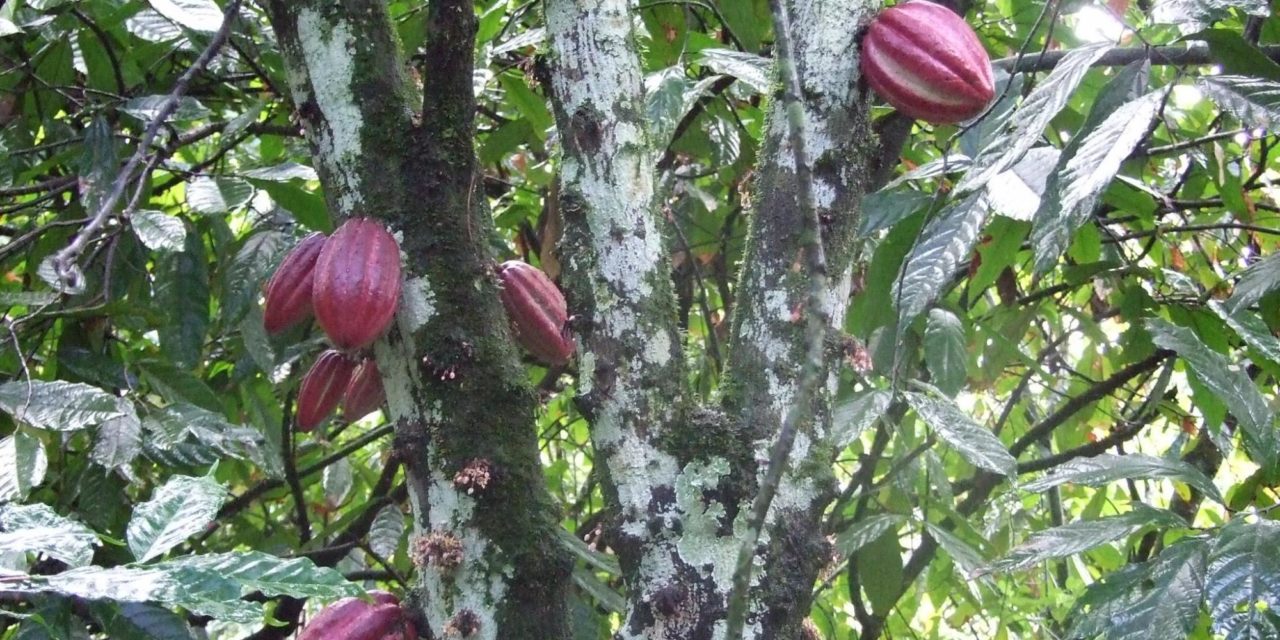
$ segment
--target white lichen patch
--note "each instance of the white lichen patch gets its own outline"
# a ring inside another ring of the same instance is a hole
[[[400,309],[398,311],[397,319],[400,329],[404,335],[412,335],[427,324],[434,316],[436,312],[434,294],[427,277],[423,275],[406,281],[402,288]]]
[[[672,346],[671,341],[667,333],[663,331],[655,331],[647,342],[644,350],[642,356],[646,363],[659,366],[664,366],[668,364],[671,358],[671,350]]]
[[[357,43],[349,25],[341,19],[325,16],[312,8],[301,8],[298,15],[297,33],[302,55],[308,72],[315,103],[323,117],[324,124],[314,132],[319,152],[319,161],[325,164],[329,174],[337,181],[337,199],[341,216],[358,215],[361,198],[359,171],[362,156],[361,139],[363,116],[357,104],[351,87],[356,78],[355,58]]]
[[[724,595],[730,592],[738,552],[741,544],[737,536],[722,536],[718,533],[722,520],[727,514],[725,506],[718,502],[704,503],[703,492],[714,488],[729,472],[729,464],[727,460],[717,457],[705,462],[692,462],[685,466],[676,483],[676,496],[682,517],[683,532],[678,541],[678,548],[682,561],[691,566],[698,567],[710,566],[710,573],[717,591]]]
[[[810,439],[803,433],[797,433],[788,459],[788,470],[783,474],[766,520],[773,521],[779,513],[786,511],[806,511],[817,497],[817,490],[813,478],[794,472],[798,467],[807,460],[811,447]],[[764,470],[761,468],[759,479],[763,479]]]

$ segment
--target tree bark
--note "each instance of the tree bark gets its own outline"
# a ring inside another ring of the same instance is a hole
[[[570,560],[557,541],[558,515],[545,488],[532,426],[536,400],[517,357],[498,298],[488,240],[493,228],[480,185],[474,153],[474,99],[471,86],[476,18],[470,1],[436,0],[427,13],[427,53],[433,64],[421,98],[410,83],[385,4],[372,0],[273,0],[269,6],[272,24],[284,52],[294,101],[304,122],[327,199],[338,220],[361,215],[382,218],[399,235],[406,271],[400,310],[389,336],[374,345],[397,434],[397,453],[404,462],[416,527],[410,550],[419,569],[416,598],[423,636],[439,638],[462,634],[471,639],[567,637],[566,598]]]

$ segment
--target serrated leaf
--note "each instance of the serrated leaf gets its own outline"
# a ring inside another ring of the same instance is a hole
[[[127,19],[125,25],[129,33],[145,41],[159,43],[172,41],[185,40],[183,30],[158,12],[152,9],[143,9]]]
[[[1223,528],[1214,546],[1205,579],[1205,595],[1214,630],[1229,640],[1271,638],[1280,637],[1280,619],[1276,615],[1280,602],[1280,523],[1263,520],[1253,523],[1235,522]]]
[[[60,515],[47,505],[42,504],[24,505],[11,504],[0,507],[0,552],[43,553],[74,567],[86,566],[92,562],[94,546],[99,544],[96,534],[85,525]]]
[[[210,293],[208,283],[208,270],[203,243],[198,234],[189,234],[183,252],[164,254],[158,258],[153,299],[158,309],[167,315],[166,321],[157,329],[162,349],[175,365],[194,369],[200,361],[209,324]]]
[[[989,215],[989,210],[983,205],[981,193],[974,193],[942,209],[936,218],[923,229],[903,264],[901,275],[894,283],[892,294],[902,326],[909,324],[912,319],[935,301],[951,280],[957,268],[970,254]]]
[[[381,558],[388,559],[393,558],[398,548],[405,529],[405,517],[396,504],[388,504],[378,511],[370,527],[368,538],[370,549]]]
[[[1245,343],[1254,349],[1264,357],[1280,365],[1280,339],[1272,335],[1264,320],[1259,316],[1244,309],[1240,309],[1232,313],[1228,311],[1226,306],[1215,300],[1210,300],[1208,304],[1211,310],[1239,335]]]
[[[195,212],[208,215],[221,214],[241,208],[252,198],[254,190],[250,183],[239,179],[223,177],[199,177],[188,183],[186,188],[187,200],[190,207]]]
[[[1071,638],[1092,637],[1103,632],[1108,640],[1162,640],[1185,637],[1199,617],[1202,598],[1207,548],[1202,540],[1184,540],[1166,549],[1150,563],[1135,566],[1128,576],[1117,584],[1107,585],[1107,593],[1093,593],[1091,599],[1098,604],[1084,616],[1069,616],[1073,621]]]
[[[226,489],[211,479],[186,476],[173,476],[153,494],[152,499],[137,506],[127,529],[127,539],[130,550],[138,560],[144,562],[162,555],[183,542],[189,537],[202,531],[215,520],[217,512],[227,497]]]
[[[222,12],[213,0],[149,0],[149,4],[158,12],[165,17],[189,29],[200,32],[211,33],[216,32],[221,26],[223,19]]]
[[[133,98],[124,103],[120,108],[126,113],[144,122],[149,122],[156,119],[169,99],[168,95],[152,95]],[[187,97],[181,97],[178,101],[178,106],[165,122],[179,122],[200,119],[208,116],[211,111],[195,98]]]
[[[970,579],[981,572],[987,563],[981,552],[951,532],[931,522],[925,522],[925,530],[952,559],[955,565],[959,569],[962,579]]]
[[[967,377],[966,366],[967,362],[966,339],[963,325],[956,315],[944,309],[934,307],[929,313],[923,342],[926,365],[932,384],[949,396],[953,396],[964,387]]]
[[[1230,9],[1237,8],[1246,13],[1259,16],[1267,16],[1269,12],[1269,3],[1265,0],[1158,0],[1151,9],[1151,18],[1156,23],[1178,25],[1183,33],[1198,31],[1212,23],[1227,17]]]
[[[142,426],[138,416],[130,414],[126,416],[111,419],[103,422],[96,431],[91,458],[100,465],[108,469],[116,469],[130,464],[141,451],[141,438]]]
[[[1156,345],[1174,351],[1189,364],[1199,380],[1227,406],[1243,431],[1245,444],[1252,458],[1260,464],[1270,464],[1280,456],[1280,442],[1271,423],[1273,416],[1267,402],[1244,370],[1232,366],[1227,357],[1210,349],[1189,329],[1171,324],[1159,318],[1149,318],[1146,325]]]
[[[1075,230],[1089,219],[1100,196],[1119,170],[1122,163],[1146,136],[1150,123],[1161,103],[1163,90],[1147,94],[1118,108],[1096,127],[1088,132],[1049,182],[1052,188],[1036,213],[1030,239],[1036,257],[1035,270],[1042,273],[1053,266],[1070,245]]]
[[[920,418],[940,439],[958,452],[969,462],[975,466],[1011,477],[1016,475],[1016,461],[999,439],[987,429],[977,423],[952,402],[922,394],[912,392],[905,394],[906,399]]]
[[[219,457],[228,456],[254,463],[271,477],[281,477],[283,473],[279,452],[273,443],[257,430],[230,423],[220,414],[182,402],[177,402],[148,416],[144,424],[154,436],[147,441],[153,450],[158,449],[179,455],[196,454],[196,464],[205,464],[211,461],[209,455],[198,453],[202,449]],[[196,442],[197,449],[187,448],[193,438]]]
[[[281,163],[281,164],[253,169],[242,172],[243,177],[278,182],[282,182],[297,179],[308,181],[318,180],[318,175],[312,167],[292,162]]]
[[[1108,43],[1098,43],[1070,50],[1047,77],[1039,83],[1022,104],[1012,120],[1015,128],[1004,136],[999,136],[981,152],[957,187],[958,192],[967,192],[984,186],[990,179],[1013,166],[1024,154],[1040,140],[1043,130],[1066,104],[1093,63],[1114,46]]]
[[[933,199],[933,194],[905,187],[890,189],[882,189],[863,197],[858,233],[859,237],[867,237],[881,230],[886,229],[928,205]]]
[[[1198,84],[1222,109],[1232,114],[1244,124],[1250,127],[1270,129],[1280,122],[1280,83],[1247,76],[1222,75],[1199,78]]]
[[[38,439],[20,430],[0,440],[0,501],[24,500],[31,490],[43,482],[48,468],[48,461],[44,446]]]
[[[1071,483],[1089,486],[1101,486],[1118,480],[1136,478],[1177,480],[1196,488],[1210,498],[1222,504],[1223,498],[1210,478],[1188,463],[1178,460],[1172,460],[1136,453],[1121,455],[1105,453],[1093,457],[1073,459],[1056,467],[1048,474],[1022,486],[1025,491],[1040,492],[1067,483]]]
[[[1280,290],[1280,253],[1275,253],[1260,260],[1249,266],[1241,275],[1235,286],[1231,296],[1226,303],[1226,307],[1233,313],[1253,305],[1271,292]]]
[[[1094,520],[1083,520],[1036,532],[993,565],[993,569],[1000,571],[1009,571],[1023,568],[1050,559],[1070,556],[1132,535],[1150,527],[1170,528],[1183,527],[1187,524],[1171,513],[1137,504],[1132,512]]]
[[[837,405],[833,410],[832,423],[832,441],[835,447],[842,448],[849,446],[886,411],[892,401],[892,393],[884,390],[871,390],[860,393],[854,397]]]
[[[326,501],[330,506],[335,508],[345,502],[353,486],[354,480],[353,470],[349,459],[343,458],[324,468],[322,483],[324,488]]]
[[[733,76],[748,86],[757,93],[766,94],[769,89],[769,74],[773,63],[770,58],[729,49],[707,48],[698,52],[698,63],[708,67],[718,74]]]
[[[874,540],[891,531],[895,531],[906,522],[906,518],[896,514],[882,514],[867,518],[850,526],[836,535],[835,547],[837,551],[846,556],[851,556]]]
[[[248,595],[257,591],[267,596],[287,595],[300,598],[317,597],[323,599],[363,595],[363,591],[358,585],[348,582],[338,570],[316,566],[311,559],[304,557],[286,559],[259,551],[236,552],[194,555],[171,559],[154,565],[160,569],[187,568],[220,576],[238,586],[240,595]]]
[[[129,602],[98,602],[92,604],[90,609],[94,618],[109,637],[133,640],[191,640],[194,636],[191,628],[184,618],[165,607],[151,603]]]
[[[178,218],[160,211],[146,210],[139,210],[130,215],[131,226],[141,242],[147,247],[155,251],[183,251],[186,237],[186,229],[184,223]]]
[[[1028,221],[1032,219],[1039,208],[1050,176],[1054,171],[1061,155],[1060,150],[1051,146],[1043,146],[1030,149],[1025,155],[1008,170],[993,176],[984,188],[985,204],[995,213],[1015,220]]]
[[[131,414],[133,410],[126,401],[90,385],[57,380],[53,381],[32,380],[28,381],[12,381],[0,385],[0,409],[12,415],[15,419],[39,428],[61,431],[74,431],[86,428],[110,419]]]

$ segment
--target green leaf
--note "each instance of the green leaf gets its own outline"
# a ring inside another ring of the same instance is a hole
[[[218,412],[222,410],[222,400],[205,382],[190,371],[179,368],[164,360],[158,359],[141,360],[136,364],[144,379],[154,392],[158,393],[169,403],[187,402],[208,410]]]
[[[593,572],[579,566],[573,569],[572,577],[573,583],[592,597],[601,606],[606,610],[616,614],[623,614],[626,610],[626,599],[620,594],[597,577]]]
[[[862,202],[858,233],[859,237],[868,237],[878,231],[892,227],[896,223],[928,205],[933,199],[933,194],[907,187],[901,187],[890,189],[882,189],[867,195]]]
[[[0,409],[14,416],[15,420],[21,421],[38,428],[60,431],[74,431],[86,428],[110,419],[132,414],[132,408],[127,401],[87,384],[61,381],[20,380],[0,384]]]
[[[195,569],[208,574],[220,576],[239,586],[240,596],[259,592],[268,597],[285,595],[300,598],[315,597],[326,600],[342,597],[363,595],[364,591],[358,585],[348,582],[338,570],[316,566],[311,559],[304,557],[286,559],[259,551],[236,552],[194,555],[176,558],[154,565],[162,569]]]
[[[622,574],[621,567],[615,557],[595,550],[589,547],[580,539],[568,531],[558,528],[556,534],[563,547],[575,556],[597,570],[605,572],[619,578]]]
[[[148,0],[150,5],[164,17],[185,27],[199,32],[210,33],[216,32],[221,26],[223,20],[222,12],[213,0]]]
[[[1193,466],[1183,461],[1165,459],[1138,453],[1130,453],[1122,455],[1104,453],[1090,458],[1077,458],[1060,465],[1044,476],[1022,486],[1025,491],[1040,492],[1068,483],[1090,486],[1101,486],[1118,480],[1134,478],[1171,479],[1183,482],[1195,488],[1219,503],[1225,502],[1212,480]]]
[[[378,511],[370,527],[368,536],[369,546],[372,551],[383,559],[390,559],[394,557],[405,531],[405,516],[397,504],[388,504]]]
[[[158,308],[167,314],[167,321],[157,329],[162,349],[177,366],[194,369],[200,362],[209,324],[210,296],[204,246],[198,234],[189,234],[184,252],[165,254],[158,259],[154,297],[154,301]]]
[[[202,531],[215,520],[218,510],[227,497],[226,489],[212,479],[184,476],[173,476],[153,494],[152,499],[136,507],[127,530],[127,537],[130,550],[137,559],[144,562],[162,555],[183,542],[189,537]]]
[[[31,490],[42,483],[46,475],[48,467],[48,459],[43,445],[40,440],[20,430],[0,440],[0,501],[20,500],[25,499]]]
[[[312,167],[292,162],[286,162],[280,164],[248,170],[241,173],[245,178],[276,182],[285,182],[297,179],[307,181],[318,181],[318,175]]]
[[[987,429],[977,423],[952,402],[918,393],[906,393],[905,397],[922,421],[942,440],[958,452],[969,462],[975,466],[1011,477],[1016,476],[1016,461],[1000,440]]]
[[[967,360],[965,331],[961,320],[954,314],[944,309],[935,308],[930,310],[926,326],[923,344],[926,364],[931,383],[948,396],[953,396],[964,387],[967,377],[966,366]]]
[[[128,602],[95,602],[91,607],[92,615],[109,637],[133,640],[190,640],[194,637],[192,630],[184,618],[165,607],[150,603]]]
[[[124,103],[121,107],[122,111],[144,122],[149,122],[156,119],[169,99],[168,95],[152,95],[133,98]],[[177,107],[166,122],[180,122],[206,118],[211,111],[196,99],[189,97],[183,97],[178,100]]]
[[[1156,345],[1177,352],[1190,366],[1204,386],[1225,403],[1243,431],[1245,444],[1252,458],[1260,464],[1273,464],[1280,455],[1280,443],[1272,423],[1273,415],[1266,401],[1246,372],[1232,365],[1227,357],[1210,349],[1189,329],[1171,324],[1159,318],[1149,318],[1146,325]]]
[[[1280,253],[1275,253],[1260,260],[1249,266],[1242,274],[1235,286],[1232,295],[1225,304],[1232,314],[1256,303],[1269,293],[1280,289]]]
[[[856,567],[862,579],[861,583],[873,612],[884,617],[896,606],[904,579],[902,553],[897,534],[894,530],[887,530],[883,534],[871,541],[857,553],[856,562],[850,565]]]
[[[1280,338],[1272,335],[1264,320],[1258,315],[1243,309],[1239,309],[1232,313],[1228,311],[1225,305],[1215,300],[1210,300],[1208,304],[1211,310],[1239,335],[1247,345],[1251,347],[1264,357],[1280,365]]]
[[[769,58],[729,49],[707,48],[698,52],[697,62],[713,70],[715,73],[734,77],[759,94],[767,94],[769,90],[769,76],[773,61]]]
[[[1214,631],[1230,640],[1280,637],[1280,571],[1280,522],[1261,520],[1253,523],[1233,522],[1222,529],[1211,553],[1205,581],[1205,594]]]
[[[192,210],[198,213],[210,215],[227,213],[245,206],[253,196],[254,190],[250,183],[240,179],[223,177],[197,177],[186,185],[187,201]]]
[[[91,458],[100,465],[108,469],[115,469],[129,465],[141,451],[142,423],[136,415],[130,414],[108,420],[100,424],[96,432]]]
[[[837,551],[846,556],[851,556],[873,541],[890,532],[894,532],[906,522],[906,518],[896,514],[881,514],[866,518],[850,526],[837,534],[834,545]]]
[[[1207,550],[1204,540],[1189,539],[1181,541],[1166,549],[1151,562],[1132,566],[1106,577],[1106,583],[1095,583],[1081,601],[1091,603],[1089,612],[1075,612],[1067,617],[1072,621],[1072,638],[1091,638],[1103,633],[1108,640],[1163,640],[1186,637],[1199,618],[1202,599]]]
[[[545,140],[548,132],[554,126],[554,120],[545,100],[531,89],[526,83],[523,76],[504,74],[499,77],[499,82],[503,88],[509,101],[518,110],[520,114],[531,126],[532,132],[540,140]]]
[[[1280,83],[1246,76],[1221,75],[1198,78],[1198,85],[1224,110],[1229,112],[1247,126],[1272,130],[1280,120]]]
[[[224,325],[230,326],[243,318],[248,310],[257,303],[263,285],[285,254],[294,244],[293,238],[279,231],[262,230],[248,237],[221,274],[220,286],[221,290],[222,318]]]
[[[1265,0],[1158,0],[1151,9],[1151,19],[1158,24],[1177,24],[1184,33],[1199,30],[1210,24],[1228,17],[1231,9],[1238,9],[1248,14],[1264,17],[1269,14],[1269,2]]]
[[[1061,169],[1052,176],[1049,187],[1033,222],[1031,241],[1036,256],[1035,271],[1042,273],[1053,266],[1070,245],[1073,232],[1090,218],[1101,194],[1110,183],[1130,153],[1146,136],[1150,123],[1161,103],[1163,91],[1156,91],[1145,95],[1116,109],[1094,129],[1088,131],[1073,153],[1064,153],[1060,163]]]
[[[928,533],[951,558],[959,571],[962,579],[968,580],[981,573],[987,562],[982,553],[951,532],[931,522],[925,522],[925,528]]]
[[[148,416],[144,423],[153,435],[148,444],[155,448],[183,455],[185,445],[191,445],[191,438],[200,444],[194,450],[186,449],[185,453],[194,453],[197,457],[195,464],[203,464],[213,461],[198,453],[202,449],[219,457],[228,456],[254,463],[271,477],[282,477],[283,471],[279,450],[256,429],[230,423],[221,414],[182,402],[178,402]]]
[[[207,615],[218,619],[246,623],[260,622],[262,618],[261,605],[243,601],[237,584],[213,573],[182,567],[162,569],[127,566],[108,568],[92,566],[69,570],[52,576],[32,577],[22,583],[10,583],[5,586],[8,591],[35,593],[52,593],[91,600],[112,600],[120,602],[153,602],[181,606],[198,615]]]
[[[1084,520],[1033,533],[1027,540],[1010,551],[1005,557],[994,564],[993,569],[999,571],[1011,571],[1027,567],[1045,560],[1070,556],[1127,537],[1151,527],[1162,528],[1183,528],[1187,524],[1172,513],[1147,507],[1139,503],[1132,512],[1094,520]]]
[[[181,219],[167,214],[161,211],[143,210],[137,210],[130,217],[130,223],[134,232],[146,247],[155,251],[182,251],[185,245],[186,229]]]
[[[1207,29],[1188,36],[1186,40],[1202,40],[1208,44],[1210,53],[1215,62],[1222,67],[1222,71],[1228,74],[1248,76],[1276,81],[1280,81],[1280,65],[1270,59],[1257,46],[1245,39],[1240,32],[1226,29]]]
[[[309,230],[327,232],[333,231],[333,224],[329,216],[326,204],[323,197],[310,191],[297,182],[278,182],[270,180],[249,180],[252,185],[267,192],[276,204],[289,212],[300,223]]]
[[[0,553],[42,553],[59,560],[72,567],[86,566],[93,561],[93,547],[99,544],[98,538],[92,530],[76,521],[61,516],[50,507],[43,504],[24,505],[9,504],[0,507]]]
[[[934,302],[951,281],[957,269],[971,252],[989,215],[989,210],[982,202],[981,194],[976,192],[961,200],[954,202],[938,213],[936,218],[923,229],[902,267],[901,276],[894,281],[893,296],[902,326],[909,324],[912,319]]]
[[[974,159],[973,164],[956,188],[961,193],[979,189],[995,176],[1011,167],[1032,147],[1040,140],[1042,131],[1066,104],[1093,63],[1114,46],[1108,43],[1098,43],[1070,50],[1056,66],[1047,78],[1040,82],[1022,104],[1013,119],[1014,129],[995,139]]]
[[[884,390],[870,390],[861,393],[850,399],[839,404],[833,409],[832,424],[832,442],[836,448],[841,449],[850,445],[886,411],[892,399],[892,393]]]

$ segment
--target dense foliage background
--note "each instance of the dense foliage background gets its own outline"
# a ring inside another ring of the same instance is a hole
[[[1280,638],[1280,494],[1280,392],[1280,199],[1273,124],[1280,116],[1279,23],[1262,0],[1050,3],[995,0],[958,6],[996,61],[1000,100],[986,115],[964,128],[908,122],[868,96],[879,139],[864,139],[868,164],[852,257],[851,300],[842,335],[828,335],[826,356],[841,363],[831,412],[832,450],[812,450],[808,463],[832,468],[835,491],[819,522],[831,556],[820,561],[806,633],[822,638]],[[309,231],[334,229],[276,35],[258,3],[231,4],[234,25],[222,32],[224,6],[209,0],[12,0],[0,4],[0,228],[0,458],[0,638],[282,638],[296,627],[302,597],[313,607],[377,584],[399,592],[414,585],[416,530],[391,423],[381,414],[299,435],[290,428],[299,378],[323,344],[314,328],[271,339],[261,329],[260,288],[284,252]],[[728,355],[743,338],[732,331],[768,107],[775,90],[773,16],[765,0],[677,0],[632,5],[636,41],[684,357],[684,387],[698,403],[715,403]],[[524,258],[561,277],[560,153],[542,2],[476,1],[476,152],[495,229],[486,239],[495,258]],[[625,620],[627,581],[608,541],[611,514],[587,420],[573,401],[582,387],[576,365],[553,371],[525,362],[540,407],[527,429],[536,432],[545,487],[560,509],[561,543],[574,557],[568,612],[574,638],[608,638]],[[428,2],[388,2],[412,89],[430,77]]]

